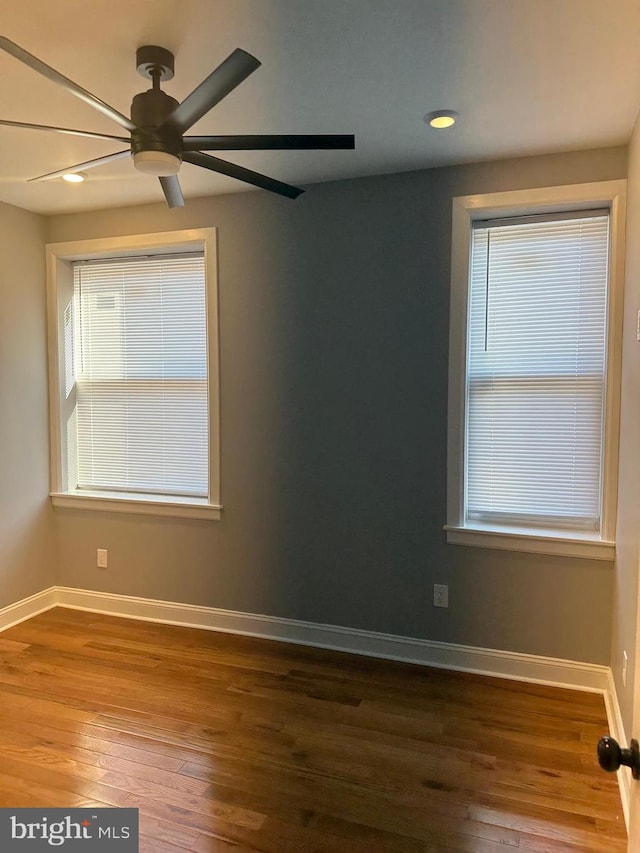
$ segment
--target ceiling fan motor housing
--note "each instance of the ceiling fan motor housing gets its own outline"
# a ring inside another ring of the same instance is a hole
[[[146,92],[140,93],[134,97],[131,108],[131,120],[136,125],[136,129],[132,131],[132,151],[134,155],[142,151],[162,151],[180,158],[182,153],[182,138],[180,132],[169,125],[163,126],[166,120],[178,105],[178,101],[159,89],[151,89]]]

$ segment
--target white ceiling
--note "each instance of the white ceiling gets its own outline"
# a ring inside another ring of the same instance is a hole
[[[180,101],[237,46],[255,55],[263,65],[189,131],[197,134],[308,133],[355,133],[356,151],[242,152],[222,156],[286,182],[298,184],[496,158],[623,144],[628,141],[640,102],[640,0],[134,0],[27,0],[3,4],[0,31],[7,37],[128,116],[132,96],[150,86],[135,70],[135,50],[143,44],[158,44],[176,55],[176,76],[163,87]],[[60,180],[27,184],[28,178],[120,150],[120,144],[0,126],[0,200],[45,214],[162,201],[158,180],[135,172],[129,158],[92,170],[86,183],[73,187]],[[0,56],[0,119],[63,126],[122,135],[121,127],[3,52]],[[179,177],[187,199],[254,188],[185,163]],[[461,119],[452,131],[432,131],[421,119],[427,111],[447,107],[457,110]]]

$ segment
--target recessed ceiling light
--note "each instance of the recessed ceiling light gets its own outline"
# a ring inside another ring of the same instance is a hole
[[[444,129],[453,126],[457,120],[458,114],[456,111],[450,110],[438,110],[427,113],[424,117],[424,121],[436,129]]]
[[[64,180],[70,183],[79,183],[83,182],[86,178],[86,173],[80,172],[74,173],[67,173],[62,176]]]

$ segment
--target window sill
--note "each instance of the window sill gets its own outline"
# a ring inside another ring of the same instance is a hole
[[[615,558],[615,542],[598,538],[593,534],[576,534],[572,536],[563,531],[518,529],[511,528],[503,529],[444,525],[448,544],[524,552],[548,555],[600,560],[612,562]]]
[[[57,492],[50,495],[54,507],[158,516],[217,520],[221,518],[222,507],[208,503],[205,499],[169,497],[154,495],[139,495],[104,492]]]

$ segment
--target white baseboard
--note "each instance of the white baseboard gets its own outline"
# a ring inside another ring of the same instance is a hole
[[[0,631],[3,631],[17,624],[38,614],[54,607],[57,605],[57,587],[50,587],[24,599],[0,609]]]
[[[609,668],[608,687],[604,694],[604,698],[609,728],[609,734],[622,745],[628,744],[612,671]],[[631,791],[631,769],[622,766],[617,773],[618,782],[627,831],[629,827],[629,822]]]
[[[212,630],[318,647],[404,662],[597,692],[609,690],[609,667],[558,659],[392,635],[364,630],[186,604],[139,598],[71,588],[57,587],[57,605],[125,617]]]
[[[53,587],[0,610],[0,631],[55,606],[142,620],[237,634],[434,667],[599,693],[603,694],[611,735],[623,744],[627,743],[612,673],[610,667],[554,658],[386,634],[358,629],[307,622],[277,617],[65,587]],[[618,773],[623,809],[628,824],[630,788],[629,772],[626,768]]]

